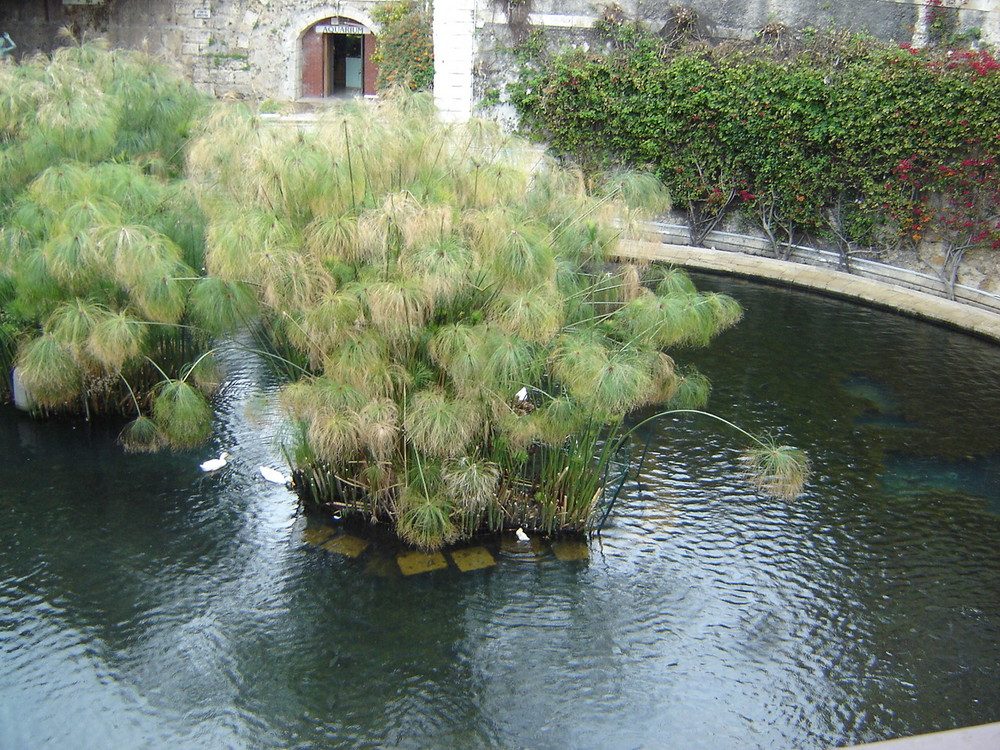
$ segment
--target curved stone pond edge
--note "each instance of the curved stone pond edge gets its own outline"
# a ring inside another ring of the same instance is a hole
[[[989,724],[885,741],[856,746],[854,750],[996,750],[1000,745],[1000,723]]]
[[[753,254],[766,251],[766,241],[754,237],[714,231],[705,240],[712,248],[697,247],[668,241],[686,237],[687,229],[679,225],[653,224],[648,240],[621,242],[618,258],[665,262],[689,268],[766,280],[854,300],[951,326],[1000,342],[1000,297],[967,287],[956,287],[956,300],[947,299],[945,285],[940,279],[906,269],[866,260],[852,262],[852,274],[837,269],[839,262],[836,254],[802,246],[793,247],[790,260],[780,260]],[[882,748],[896,750],[989,750],[1000,747],[1000,723],[982,725],[856,746],[855,750]]]
[[[795,245],[789,261],[753,254],[765,251],[766,241],[759,238],[722,232],[712,232],[706,239],[707,248],[671,242],[687,235],[687,228],[678,225],[652,224],[650,238],[643,241],[627,241],[620,244],[617,255],[622,259],[649,260],[669,263],[690,268],[772,281],[858,301],[958,328],[1000,343],[1000,296],[967,287],[956,286],[956,300],[946,298],[946,286],[940,279],[906,269],[866,260],[851,260],[851,274],[838,269],[838,254]]]

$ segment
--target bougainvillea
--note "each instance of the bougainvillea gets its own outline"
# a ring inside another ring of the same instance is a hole
[[[406,0],[388,2],[376,8],[372,15],[381,26],[378,38],[378,47],[373,58],[378,68],[376,87],[382,89],[399,86],[415,90],[428,89],[432,87],[434,77],[431,15],[420,4]]]
[[[965,247],[990,247],[995,229],[986,226],[999,208],[991,182],[1000,149],[1000,64],[988,50],[919,49],[885,44],[858,35],[810,35],[793,47],[756,43],[710,46],[697,42],[675,50],[651,34],[638,34],[630,24],[628,38],[609,40],[587,52],[575,50],[537,56],[524,65],[511,95],[521,114],[523,127],[590,169],[617,162],[650,165],[671,189],[675,206],[687,212],[693,242],[698,243],[725,215],[738,211],[759,224],[778,252],[804,234],[829,239],[847,256],[857,247],[889,247],[930,238]],[[978,230],[951,241],[955,228],[969,229],[968,221]],[[974,200],[963,200],[965,190],[977,194]],[[921,179],[906,163],[920,166]]]

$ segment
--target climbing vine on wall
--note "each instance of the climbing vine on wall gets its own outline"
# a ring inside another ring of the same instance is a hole
[[[921,49],[885,44],[852,34],[811,35],[778,45],[762,34],[755,44],[728,43],[714,47],[697,41],[677,48],[633,24],[603,25],[604,44],[534,56],[522,66],[518,83],[511,92],[525,127],[589,169],[617,162],[651,165],[671,190],[675,205],[687,211],[692,240],[697,243],[724,217],[738,211],[758,224],[778,251],[805,234],[826,238],[841,248],[845,262],[859,248],[886,248],[933,238],[953,247],[1000,247],[1000,195],[994,163],[1000,155],[1000,62],[987,50]]]
[[[376,85],[379,89],[400,86],[415,90],[432,88],[434,75],[432,32],[432,18],[429,6],[409,0],[393,0],[378,7],[373,13],[374,20],[382,27],[378,39],[378,47],[373,58],[379,69]]]

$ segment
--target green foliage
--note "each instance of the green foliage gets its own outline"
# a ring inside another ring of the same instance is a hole
[[[18,344],[17,343],[19,333],[18,326],[9,320],[7,315],[0,304],[0,372],[7,373],[11,372],[14,366]],[[10,395],[10,385],[5,377],[0,383],[0,399]],[[4,281],[0,279],[0,286]]]
[[[465,455],[445,462],[442,469],[442,480],[449,496],[467,512],[474,515],[483,511],[495,500],[500,478],[499,466],[491,462],[478,460]]]
[[[633,24],[603,25],[610,45],[598,51],[567,50],[550,56],[538,55],[523,65],[512,95],[526,129],[591,170],[619,164],[650,165],[667,186],[676,205],[687,213],[692,239],[697,244],[727,214],[738,211],[761,226],[778,251],[803,233],[832,239],[846,252],[854,246],[885,247],[945,232],[945,221],[981,221],[982,206],[969,206],[964,217],[929,210],[927,185],[901,180],[897,169],[906,163],[918,164],[930,174],[956,169],[969,160],[996,159],[1000,150],[1000,65],[987,50],[923,50],[887,45],[860,36],[815,34],[792,46],[776,48],[765,41],[708,47],[698,42],[675,48]],[[989,247],[995,235],[982,235],[977,246]],[[927,12],[946,18],[937,2]]]
[[[430,89],[433,85],[434,70],[431,14],[422,3],[411,0],[392,0],[377,6],[372,12],[374,20],[379,24],[378,45],[372,60],[378,67],[376,87],[381,90],[398,86],[414,90]]]
[[[211,214],[205,264],[220,282],[256,295],[256,303],[271,335],[284,330],[295,357],[308,361],[308,374],[284,388],[282,400],[297,426],[296,481],[305,500],[391,523],[401,537],[420,547],[437,547],[461,533],[521,525],[548,531],[589,529],[611,454],[604,449],[629,410],[656,403],[702,403],[708,382],[696,375],[680,377],[662,348],[703,343],[739,318],[739,305],[724,296],[700,294],[679,271],[651,274],[607,261],[618,239],[669,201],[660,182],[624,169],[593,178],[589,192],[579,178],[550,161],[540,166],[531,148],[481,122],[449,127],[438,122],[423,95],[402,95],[371,103],[335,107],[313,132],[265,129],[243,109],[221,108],[192,149],[191,169]],[[303,280],[294,293],[283,292],[291,268]],[[303,164],[327,165],[312,171],[316,182],[297,179]],[[645,300],[661,313],[633,310]]]
[[[344,103],[309,131],[267,127],[242,105],[220,105],[187,146],[190,183],[173,174],[193,103],[145,100],[178,91],[146,61],[86,45],[20,67],[0,67],[0,168],[8,178],[0,204],[0,355],[7,357],[15,344],[22,382],[43,409],[127,413],[135,416],[119,437],[127,451],[191,448],[206,439],[213,426],[209,395],[220,381],[209,339],[249,329],[272,358],[296,373],[281,393],[298,441],[292,450],[303,500],[391,523],[402,539],[428,549],[464,534],[521,525],[549,532],[591,529],[626,412],[651,404],[701,403],[708,383],[698,374],[678,375],[664,348],[703,343],[739,318],[739,305],[725,297],[701,294],[676,272],[645,275],[638,267],[610,262],[619,238],[635,239],[637,222],[669,204],[661,183],[621,168],[585,181],[485,122],[456,126],[439,123],[430,96],[405,93],[364,104]],[[47,112],[45,125],[31,119],[31,107]],[[79,97],[68,91],[75,75],[80,79]]]
[[[49,165],[68,161],[88,163],[137,159],[153,170],[177,173],[182,164],[183,145],[192,118],[204,103],[189,85],[144,54],[122,50],[107,51],[103,43],[93,42],[59,49],[49,58],[41,56],[0,68],[0,208]]]
[[[125,426],[119,436],[119,442],[126,452],[132,453],[143,452],[154,452],[160,449],[163,443],[162,435],[158,426],[154,420],[144,415],[140,415]]]
[[[763,445],[756,446],[745,454],[747,471],[759,490],[780,497],[791,499],[801,494],[809,473],[809,461],[803,452],[791,446],[769,442]]]
[[[184,326],[158,330],[157,337],[149,334],[152,324],[177,325],[186,319],[191,286],[198,273],[183,260],[186,255],[201,267],[201,243],[187,236],[192,221],[201,214],[190,193],[183,201],[163,179],[144,174],[136,165],[102,164],[87,166],[73,163],[50,166],[25,188],[13,206],[0,240],[6,240],[6,252],[0,256],[0,268],[13,279],[12,291],[2,303],[10,320],[16,323],[22,340],[49,333],[64,347],[78,367],[77,378],[84,393],[99,393],[107,376],[122,376],[150,386],[159,376],[145,358],[160,359],[160,367],[177,372],[192,348],[205,339]],[[97,411],[118,409],[129,401],[101,396],[101,403],[91,404]],[[213,330],[225,329],[229,321],[216,310]],[[201,303],[201,321],[208,323]],[[73,411],[77,407],[65,401],[65,407]]]
[[[190,312],[193,319],[199,326],[215,335],[222,335],[234,332],[247,325],[256,318],[258,310],[256,297],[246,284],[228,282],[215,277],[201,277],[191,286],[190,303],[191,307]]]
[[[445,496],[428,493],[417,484],[408,486],[400,496],[397,528],[400,538],[415,546],[427,549],[434,549],[454,540],[460,535],[451,517],[451,510]]]
[[[57,340],[54,334],[47,333],[33,340],[24,347],[18,361],[18,368],[22,383],[37,403],[44,407],[59,408],[80,394],[82,385],[79,367],[68,348]]]
[[[480,427],[480,421],[473,402],[449,399],[443,391],[436,389],[429,389],[415,393],[408,405],[404,426],[415,448],[424,454],[441,458],[456,456],[464,453],[467,445]]]
[[[191,191],[179,177],[188,130],[205,101],[193,89],[146,56],[132,52],[107,50],[102,43],[88,43],[0,68],[0,367],[5,373],[16,363],[24,384],[36,403],[48,412],[129,413],[138,417],[121,435],[128,450],[189,446],[204,438],[207,407],[187,398],[187,383],[157,390],[157,382],[177,377],[208,342],[206,332],[231,332],[245,311],[246,296],[219,281],[210,304],[203,287],[191,288],[204,261],[204,216]],[[156,392],[155,422],[145,414]],[[191,375],[204,384],[203,367]],[[203,326],[203,331],[188,326],[191,319]]]
[[[190,448],[200,444],[211,434],[212,418],[212,410],[205,398],[195,387],[183,380],[166,380],[159,387],[158,392],[153,402],[153,416],[162,437],[174,448]]]

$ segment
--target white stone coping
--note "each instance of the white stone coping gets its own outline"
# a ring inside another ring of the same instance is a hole
[[[917,317],[945,324],[1000,342],[1000,298],[992,295],[997,307],[989,309],[941,297],[894,283],[864,277],[825,266],[762,257],[739,251],[723,250],[651,241],[623,241],[616,254],[621,258],[652,260],[705,270],[755,278],[767,279],[824,293],[853,299]],[[891,271],[907,274],[911,272],[878,263],[886,270],[885,278],[893,278]]]
[[[879,742],[858,746],[853,750],[997,750],[1000,746],[1000,723],[989,724]]]
[[[850,259],[850,274],[888,283],[932,295],[949,298],[948,285],[937,276],[866,259]],[[731,250],[749,254],[767,256],[770,250],[768,241],[759,237],[727,232],[716,231],[708,234],[703,244],[714,249]],[[844,271],[840,257],[837,253],[801,245],[791,245],[788,260]],[[955,301],[1000,314],[1000,296],[995,294],[957,283],[954,289]],[[685,225],[658,223],[651,225],[660,233],[664,241],[679,244],[688,244],[688,231]]]

